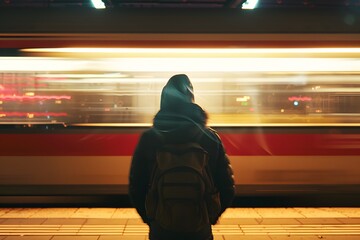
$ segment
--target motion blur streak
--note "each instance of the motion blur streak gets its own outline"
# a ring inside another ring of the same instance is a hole
[[[3,196],[77,196],[126,194],[131,157],[141,133],[150,126],[159,107],[161,90],[171,75],[178,73],[186,73],[194,84],[195,101],[209,113],[208,124],[219,133],[234,168],[237,192],[239,196],[330,194],[360,194],[360,48],[219,49],[105,48],[54,48],[50,49],[24,49],[15,56],[0,57],[0,182],[0,204]]]

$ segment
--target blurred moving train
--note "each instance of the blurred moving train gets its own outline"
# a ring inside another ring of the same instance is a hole
[[[360,56],[359,35],[321,35],[319,42],[313,43],[314,35],[304,34],[267,34],[274,42],[263,45],[263,35],[250,37],[257,44],[244,48],[244,35],[217,34],[202,36],[179,34],[184,40],[216,47],[193,47],[188,43],[180,47],[172,41],[173,34],[164,34],[159,37],[167,39],[165,47],[158,47],[165,41],[146,41],[155,35],[143,34],[134,35],[134,39],[146,39],[137,47],[129,46],[120,40],[117,46],[109,47],[101,43],[109,34],[87,34],[79,40],[79,34],[57,35],[66,38],[65,44],[51,41],[53,36],[49,34],[38,37],[23,35],[11,40],[11,36],[1,41],[0,78],[0,203],[38,203],[91,201],[94,196],[115,196],[127,193],[128,173],[132,154],[141,133],[151,125],[154,114],[159,110],[161,88],[174,73],[187,73],[192,80],[195,91],[195,101],[209,113],[209,125],[218,131],[234,168],[237,196],[298,196],[324,194],[360,194]],[[97,44],[88,48],[89,39]],[[281,47],[284,42],[292,47]],[[69,47],[67,43],[73,43],[74,47]]]

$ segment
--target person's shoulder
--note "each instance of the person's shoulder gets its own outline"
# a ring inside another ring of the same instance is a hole
[[[144,138],[150,138],[155,136],[156,135],[155,132],[154,128],[152,127],[148,129],[147,129],[141,133],[141,137]]]
[[[222,144],[221,141],[221,139],[219,135],[216,130],[210,127],[205,127],[204,130],[205,130],[203,135],[205,135],[208,140],[214,144],[218,144],[216,145]]]
[[[215,134],[217,134],[217,131],[214,129],[208,126],[205,128],[212,133]]]
[[[213,136],[218,139],[220,139],[220,137],[217,131],[214,129],[210,127],[206,127],[206,130]]]
[[[142,132],[141,137],[141,141],[147,144],[154,145],[152,144],[157,144],[159,140],[159,136],[157,130],[154,128],[152,127]]]

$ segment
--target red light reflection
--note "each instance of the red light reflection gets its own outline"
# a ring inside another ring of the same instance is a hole
[[[57,117],[68,116],[68,114],[64,112],[28,112],[0,112],[0,117],[26,117],[30,115],[32,115],[35,117],[48,117],[46,116]]]
[[[60,99],[70,100],[71,98],[71,96],[61,95],[63,96],[43,96],[39,95],[35,96],[25,96],[7,95],[2,95],[0,98],[2,100],[11,100],[15,101],[20,100],[20,101],[25,100],[62,100]]]
[[[288,100],[291,101],[310,101],[313,99],[310,97],[300,97],[292,96],[294,97],[289,97]]]

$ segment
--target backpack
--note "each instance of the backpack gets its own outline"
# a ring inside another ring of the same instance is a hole
[[[215,224],[220,214],[220,201],[219,194],[214,185],[208,163],[208,153],[197,143],[192,142],[184,144],[169,144],[162,147],[157,151],[156,162],[150,180],[150,184],[145,203],[146,213],[148,218],[156,222],[164,229],[176,232],[185,232],[189,233],[198,231],[209,224]]]

